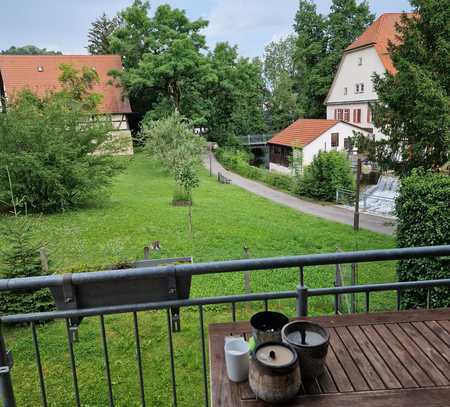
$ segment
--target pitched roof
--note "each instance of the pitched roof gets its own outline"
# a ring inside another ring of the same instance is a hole
[[[314,119],[299,119],[283,130],[268,141],[268,143],[294,147],[294,146],[303,147],[310,143],[339,122],[338,120]]]
[[[345,49],[346,52],[367,46],[373,45],[375,48],[386,70],[390,73],[394,74],[396,70],[393,64],[388,51],[389,42],[396,43],[400,42],[396,28],[396,23],[401,24],[401,17],[403,13],[384,13],[376,20],[351,44]],[[408,18],[412,17],[415,14],[407,13]]]
[[[124,98],[122,94],[122,88],[117,84],[110,84],[111,78],[107,73],[113,69],[118,70],[123,69],[120,55],[104,55],[98,56],[76,55],[42,55],[24,56],[0,55],[0,72],[2,76],[6,93],[10,97],[24,89],[29,89],[40,96],[44,96],[49,90],[60,90],[61,86],[58,79],[61,73],[59,68],[61,64],[70,64],[76,68],[80,69],[85,66],[90,68],[94,67],[99,76],[100,82],[93,86],[93,92],[103,95],[102,102],[99,107],[100,113],[131,113],[131,108],[128,99]],[[38,70],[38,67],[42,67],[42,71]]]

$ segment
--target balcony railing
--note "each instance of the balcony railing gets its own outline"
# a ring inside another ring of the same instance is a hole
[[[140,393],[136,395],[142,406],[146,405],[141,345],[138,320],[138,312],[149,310],[166,310],[168,346],[168,356],[170,361],[172,404],[177,405],[177,385],[174,346],[170,308],[197,307],[199,322],[199,344],[202,354],[202,376],[205,407],[209,405],[208,374],[206,344],[204,329],[204,306],[216,304],[231,304],[231,320],[236,321],[236,303],[258,301],[267,310],[271,300],[292,298],[296,300],[298,316],[308,316],[308,301],[309,297],[331,296],[335,298],[334,312],[338,314],[338,296],[347,293],[365,293],[365,311],[370,312],[370,294],[374,292],[393,291],[397,293],[397,310],[400,309],[402,291],[413,289],[425,289],[429,291],[436,287],[450,287],[450,279],[358,285],[339,287],[309,289],[305,284],[304,275],[305,268],[313,266],[360,263],[446,256],[450,256],[450,245],[441,246],[337,253],[215,262],[211,263],[188,264],[111,271],[71,274],[71,283],[76,287],[94,283],[98,284],[114,281],[118,284],[138,278],[153,278],[157,276],[170,276],[174,277],[205,275],[255,270],[259,271],[298,267],[299,284],[295,290],[289,291],[246,294],[122,305],[104,305],[92,308],[3,316],[0,325],[15,323],[29,323],[34,347],[35,361],[39,382],[42,405],[48,406],[45,377],[40,354],[40,345],[36,330],[36,324],[43,321],[61,319],[65,321],[75,404],[81,406],[77,367],[73,343],[74,332],[71,323],[72,318],[100,316],[100,333],[102,346],[109,405],[114,406],[114,398],[104,316],[109,314],[130,313],[133,320],[134,341],[137,366],[137,379]],[[51,275],[41,277],[8,279],[0,280],[0,292],[9,291],[61,287],[67,284],[67,277],[60,275]],[[0,389],[5,407],[16,406],[11,375],[12,363],[3,334],[0,330]]]

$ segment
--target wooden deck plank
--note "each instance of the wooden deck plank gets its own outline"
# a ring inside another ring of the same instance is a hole
[[[285,404],[285,406],[318,407],[387,407],[411,407],[415,406],[436,407],[448,407],[450,398],[450,388],[429,388],[425,389],[390,390],[353,393],[303,396],[298,398],[291,403]],[[247,407],[267,407],[268,405],[264,402],[255,400],[244,402],[240,406]]]
[[[421,387],[429,387],[434,385],[434,384],[425,372],[421,368],[410,354],[406,350],[396,338],[385,325],[374,325],[373,327],[387,345],[390,347],[394,354],[396,354],[399,359],[408,371],[412,376],[417,384]]]
[[[348,407],[354,405],[360,407],[411,407],[417,405],[423,405],[427,407],[448,407],[450,398],[450,345],[450,308],[439,310],[416,310],[404,312],[372,314],[359,314],[347,316],[333,316],[306,318],[329,328],[331,341],[327,358],[325,374],[312,381],[305,382],[298,397],[287,405],[313,407]],[[223,349],[225,335],[241,336],[251,331],[248,321],[236,323],[209,325],[209,339],[211,374],[211,392],[212,406],[235,406],[262,407],[268,404],[256,399],[247,382],[236,384],[229,381],[227,377]]]
[[[444,308],[445,309],[423,310],[410,310],[398,312],[368,313],[363,313],[344,315],[321,316],[305,319],[308,320],[313,320],[317,323],[322,324],[327,327],[355,325],[364,325],[381,324],[387,321],[394,323],[399,322],[430,321],[446,321],[450,320],[450,309]],[[251,332],[249,321],[239,321],[239,322],[223,324],[223,323],[209,324],[209,332],[212,334],[220,334],[227,335],[231,332],[237,331],[240,332]],[[305,318],[294,318],[291,320],[300,320]],[[450,322],[448,325],[450,331]]]
[[[369,325],[362,325],[361,328],[382,357],[393,373],[397,378],[401,384],[403,388],[415,388],[419,386],[405,367],[388,345],[385,343],[373,326]]]
[[[333,327],[330,331],[330,343],[333,349],[336,356],[343,368],[347,376],[350,380],[354,389],[357,391],[369,390],[369,386],[365,380],[350,354],[337,333]]]
[[[450,365],[440,352],[437,351],[431,340],[436,338],[426,338],[420,328],[418,329],[413,325],[409,323],[402,323],[398,325],[409,335],[409,336],[416,344],[428,357],[433,363],[440,372],[445,376],[447,380],[447,385],[450,378]]]
[[[318,382],[323,393],[336,393],[339,391],[338,390],[335,384],[329,371],[328,365],[327,367],[326,365],[324,372],[321,376],[318,377]]]
[[[332,347],[329,346],[327,357],[327,362],[326,362],[333,380],[337,387],[339,392],[351,392],[354,390],[352,385],[343,368],[337,358]]]
[[[360,370],[363,376],[366,380],[371,390],[382,390],[386,388],[383,382],[363,352],[358,344],[354,339],[349,330],[348,327],[338,327],[335,329],[356,364]]]
[[[370,362],[380,378],[383,382],[386,388],[391,389],[397,389],[402,388],[402,385],[385,362],[376,349],[369,340],[362,329],[358,326],[351,326],[347,328],[353,336],[360,347],[362,351],[366,357]]]
[[[436,336],[440,338],[441,341],[445,343],[449,348],[450,346],[450,334],[440,325],[437,322],[433,321],[428,321],[424,322],[415,322],[414,324],[418,323],[423,324],[425,324]]]
[[[411,355],[420,365],[425,371],[430,378],[436,385],[440,386],[447,385],[448,381],[445,377],[422,351],[406,333],[402,330],[398,324],[386,324],[386,326],[393,334],[403,345],[405,348]]]

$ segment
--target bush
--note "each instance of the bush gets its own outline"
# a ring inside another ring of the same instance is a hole
[[[63,91],[50,93],[40,99],[30,91],[21,92],[9,105],[7,113],[0,114],[0,208],[9,209],[10,190],[8,176],[5,166],[9,169],[14,194],[22,200],[29,210],[49,212],[80,206],[92,198],[110,184],[111,177],[120,166],[110,153],[121,147],[111,142],[103,144],[109,137],[109,133],[112,128],[111,122],[95,114],[95,105],[99,100],[92,94],[80,95],[76,77],[69,81],[79,91],[74,93],[66,85]],[[76,71],[65,72],[64,81],[76,74]],[[101,144],[102,155],[96,154]]]
[[[280,189],[290,192],[293,186],[293,180],[290,176],[268,171],[264,169],[253,166],[248,163],[250,157],[248,153],[242,150],[220,149],[215,153],[217,158],[226,168],[231,170],[246,178],[256,180],[265,183],[274,187]]]
[[[0,253],[1,257],[0,270],[2,278],[34,277],[42,274],[39,252],[39,245],[34,244],[32,240],[32,231],[26,217],[15,216],[10,222],[6,222],[2,232],[6,239],[6,248]],[[25,290],[3,293],[0,296],[0,313],[7,314],[27,313],[48,311],[54,308],[53,298],[47,289],[40,289],[38,290]]]
[[[426,173],[415,170],[410,176],[403,178],[396,204],[396,212],[398,217],[397,236],[398,247],[404,247],[425,246],[450,244],[450,177],[432,173]],[[450,259],[446,258],[439,259],[413,259],[400,261],[397,268],[399,281],[411,281],[433,279],[450,278]],[[413,290],[402,293],[402,307],[407,308],[425,307],[427,302],[427,290]],[[450,307],[450,289],[446,288],[431,289],[430,306],[437,307]]]
[[[336,194],[338,188],[349,190],[354,190],[354,180],[351,165],[344,153],[333,151],[328,152],[320,152],[316,155],[311,164],[304,169],[303,175],[297,179],[294,192],[300,195],[307,196],[315,199],[327,201],[334,201]]]

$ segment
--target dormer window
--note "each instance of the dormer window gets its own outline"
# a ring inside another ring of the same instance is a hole
[[[38,65],[37,67],[37,71],[39,72],[43,72],[44,71],[44,67],[42,65]]]
[[[356,84],[355,85],[355,93],[358,94],[360,93],[364,93],[364,83],[358,83]]]
[[[361,66],[362,64],[362,57],[359,57],[358,60],[358,65]]]

